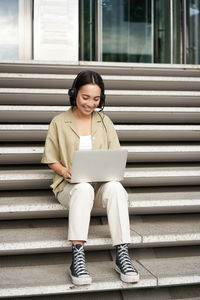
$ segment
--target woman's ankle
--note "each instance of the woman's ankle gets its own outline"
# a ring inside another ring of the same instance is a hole
[[[78,240],[74,240],[70,242],[73,244],[79,244],[84,245],[84,243],[85,241]]]

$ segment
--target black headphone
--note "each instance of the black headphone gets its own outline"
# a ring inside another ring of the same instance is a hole
[[[85,71],[82,71],[78,74],[73,83],[72,87],[68,90],[68,94],[70,98],[70,102],[71,106],[76,106],[76,99],[78,92],[78,91],[76,87],[77,82],[80,77],[83,73],[88,72],[84,70]],[[100,107],[100,111],[102,111],[105,105],[105,101],[104,86],[103,89],[101,89],[100,101],[98,107],[99,109]],[[94,71],[93,73],[95,73]]]

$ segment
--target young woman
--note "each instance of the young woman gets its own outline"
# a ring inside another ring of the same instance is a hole
[[[102,207],[107,209],[108,222],[113,245],[116,247],[116,262],[115,269],[120,275],[121,280],[125,282],[137,282],[139,279],[139,274],[132,264],[128,252],[128,248],[127,244],[130,243],[130,235],[128,205],[128,196],[126,191],[123,187],[120,182],[92,183],[85,183],[71,184],[67,182],[66,178],[70,178],[71,174],[73,151],[80,149],[116,149],[120,148],[118,137],[111,120],[101,112],[96,111],[97,107],[102,111],[105,105],[104,84],[101,77],[98,73],[90,71],[82,71],[76,77],[69,93],[71,108],[55,117],[50,124],[46,140],[42,163],[46,163],[54,172],[53,184],[51,186],[56,197],[61,204],[69,209],[69,215],[68,238],[72,243],[72,263],[70,267],[70,274],[73,283],[77,285],[89,284],[93,281],[87,269],[85,261],[84,244],[87,241],[90,218],[90,214],[93,207]]]

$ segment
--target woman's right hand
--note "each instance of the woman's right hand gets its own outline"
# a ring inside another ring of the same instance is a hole
[[[71,170],[70,170],[65,167],[64,166],[61,172],[61,174],[63,177],[68,179],[71,178]]]
[[[56,162],[58,163],[52,163],[47,165],[52,169],[58,174],[64,177],[65,178],[69,178],[67,179],[71,178],[71,170],[62,165],[60,162]]]

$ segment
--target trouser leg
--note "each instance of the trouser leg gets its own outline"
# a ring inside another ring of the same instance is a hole
[[[94,190],[92,186],[88,183],[80,183],[78,184],[69,184],[65,187],[63,191],[58,194],[58,201],[66,207],[69,208],[68,231],[68,240],[74,240],[87,241],[90,220],[90,216],[93,205],[94,199]]]
[[[108,220],[112,241],[114,246],[119,244],[130,243],[130,225],[129,221],[128,200],[128,195],[126,191],[120,182],[116,182],[112,181],[113,182],[108,182],[101,185],[97,191],[95,199],[95,206],[107,208],[107,212]]]

